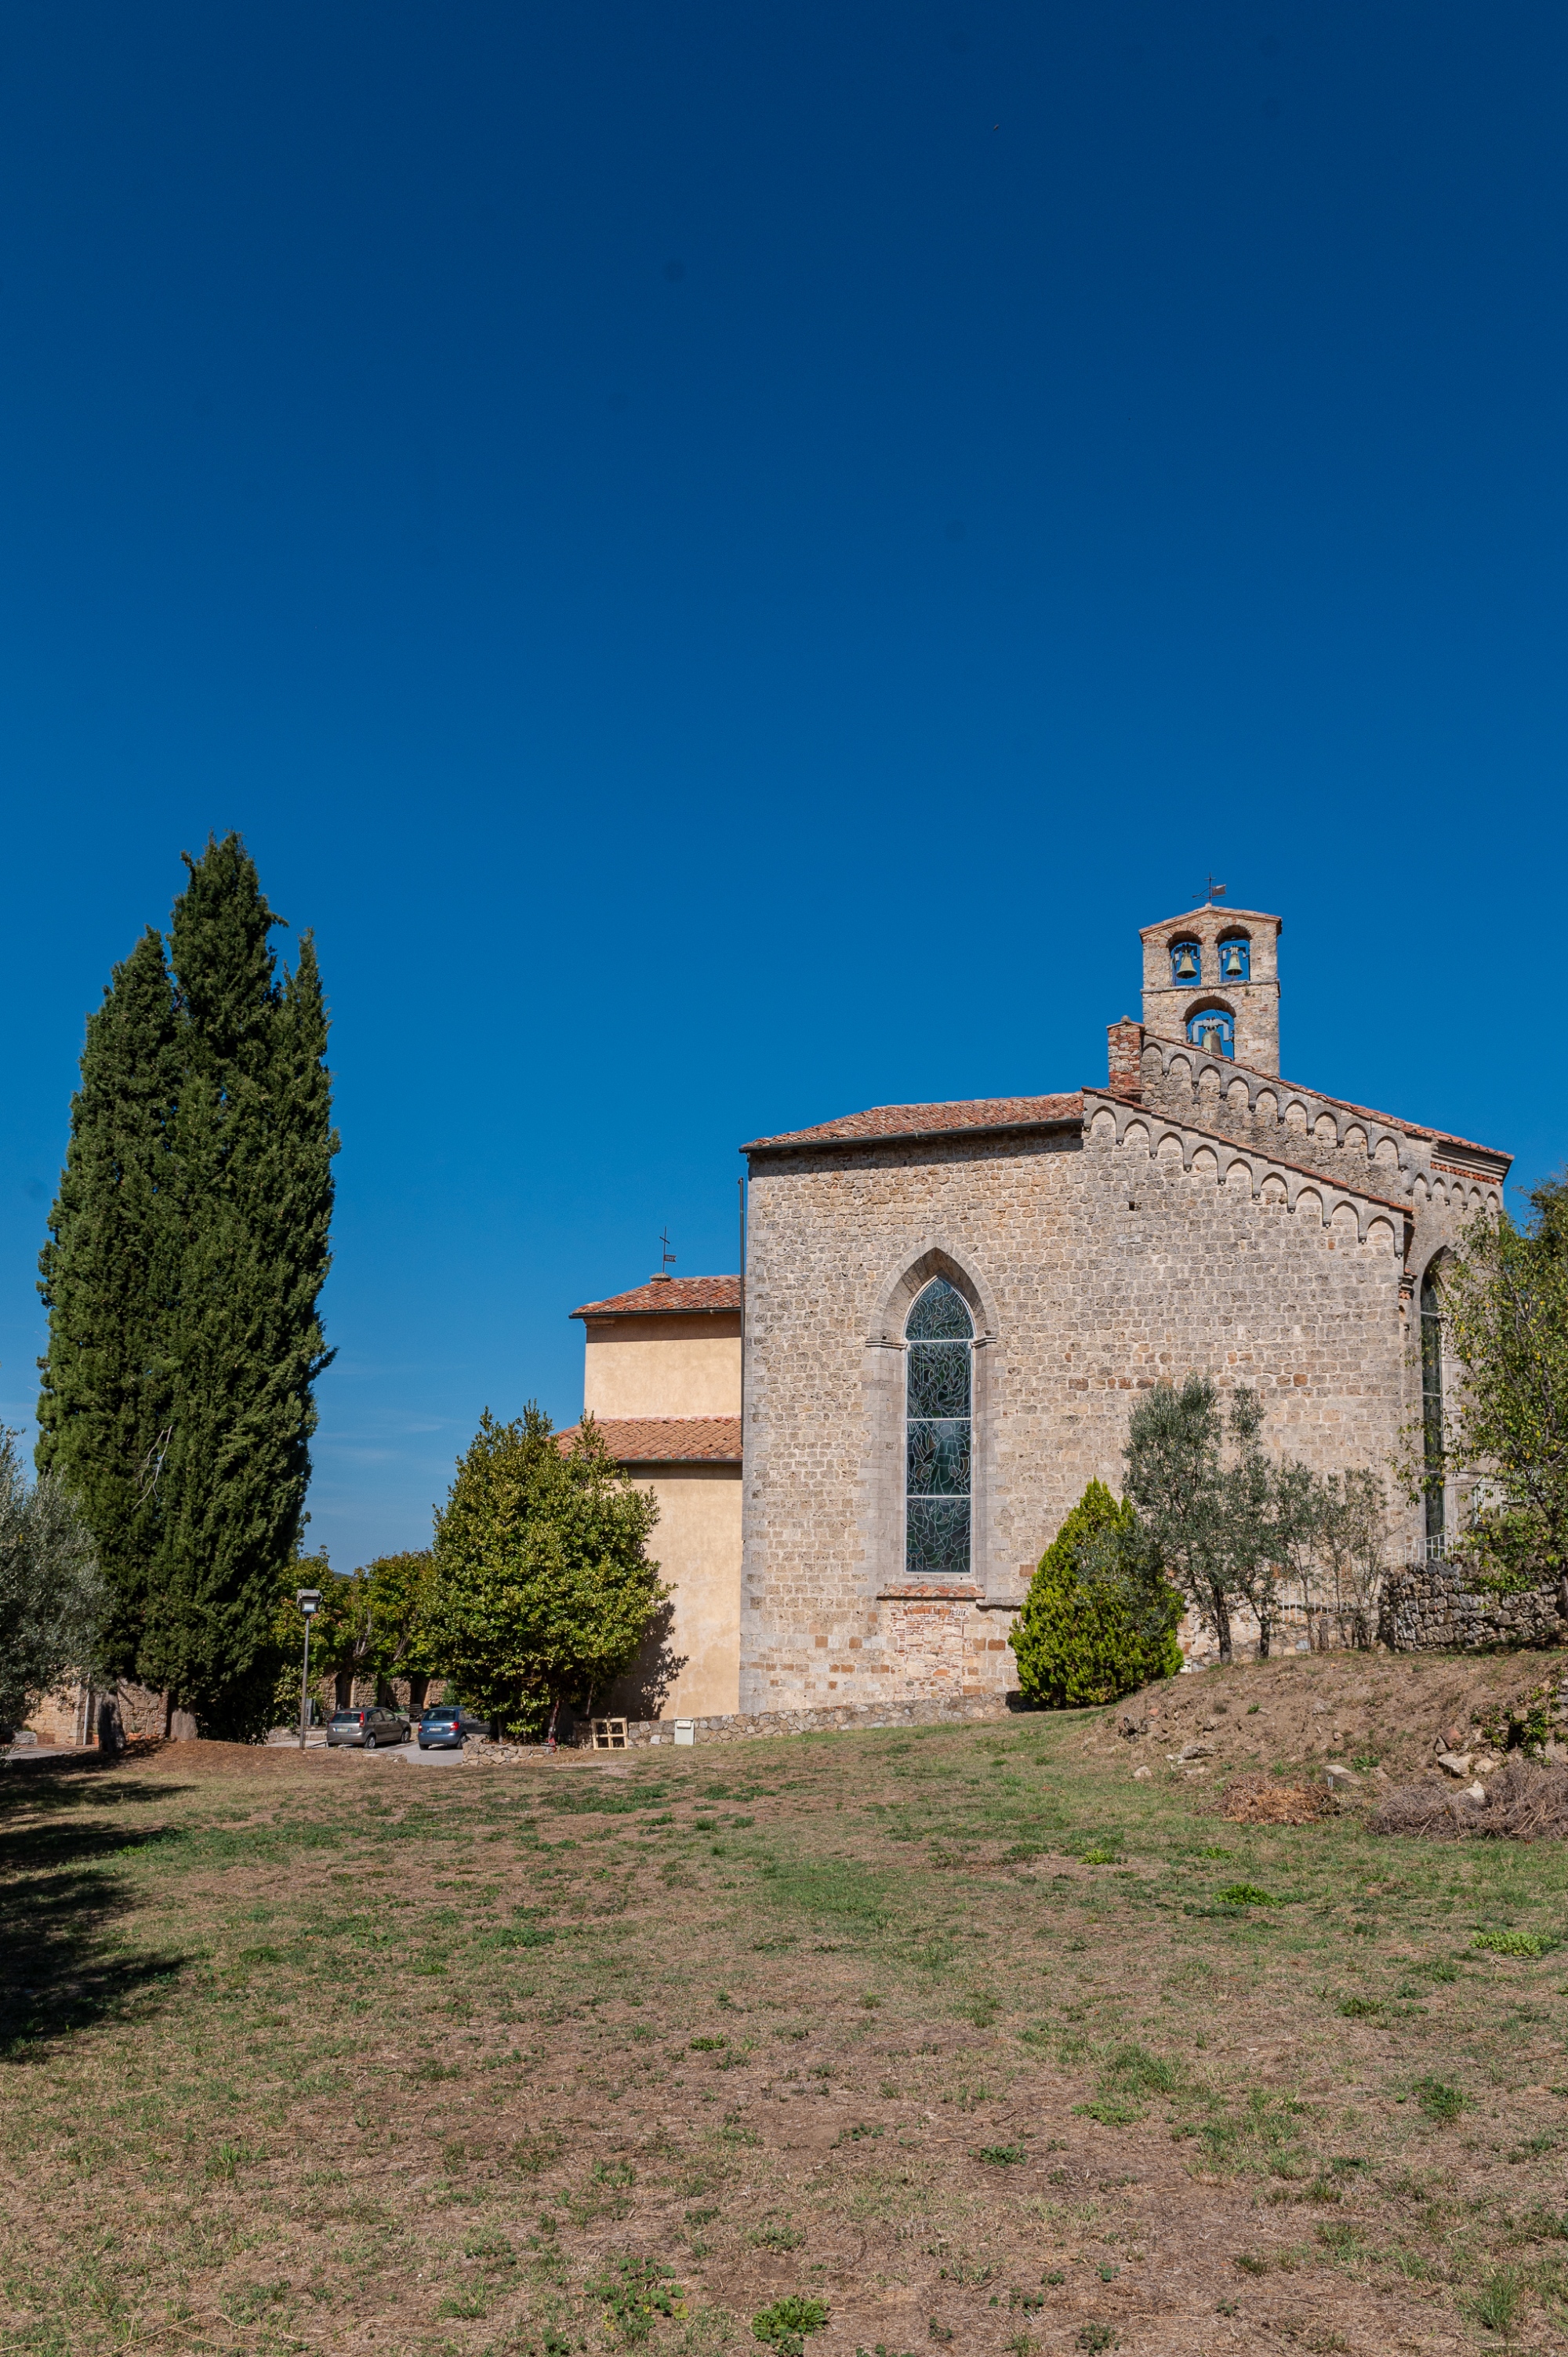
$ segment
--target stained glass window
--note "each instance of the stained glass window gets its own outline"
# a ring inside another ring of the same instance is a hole
[[[968,1575],[971,1566],[972,1454],[972,1320],[961,1296],[945,1279],[937,1278],[921,1290],[907,1320],[907,1572],[913,1577]]]

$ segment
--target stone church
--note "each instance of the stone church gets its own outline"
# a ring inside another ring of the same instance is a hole
[[[1139,1391],[1198,1372],[1261,1394],[1266,1444],[1326,1471],[1388,1463],[1444,1383],[1437,1265],[1477,1210],[1500,1207],[1509,1156],[1280,1078],[1280,919],[1209,904],[1143,930],[1143,1018],[1111,1025],[1106,1082],[1052,1095],[875,1108],[748,1143],[748,1241],[744,1277],[655,1278],[634,1292],[585,1306],[585,1402],[628,1474],[655,1487],[662,1516],[652,1544],[675,1594],[660,1663],[643,1664],[641,1706],[666,1717],[862,1706],[989,1694],[1015,1683],[1006,1634],[1040,1554],[1092,1477],[1119,1491],[1128,1412]],[[1440,1491],[1391,1517],[1390,1560],[1441,1550],[1458,1502]]]

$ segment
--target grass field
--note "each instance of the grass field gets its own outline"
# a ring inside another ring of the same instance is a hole
[[[392,2350],[416,2357],[759,2350],[751,2319],[791,2298],[810,2357],[1034,2350],[1160,2352],[1568,2349],[1568,1916],[1562,1848],[1380,1840],[1353,1813],[1295,1828],[1226,1824],[1200,1782],[1090,1756],[1083,1714],[960,1729],[894,1730],[429,1773],[392,1761],[171,1748],[141,1765],[13,1768],[3,1776],[5,2310],[0,2349],[33,2352]],[[768,2345],[789,2357],[789,2309]]]

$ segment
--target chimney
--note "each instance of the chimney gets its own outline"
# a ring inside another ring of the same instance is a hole
[[[1108,1027],[1108,1089],[1110,1093],[1129,1102],[1141,1102],[1141,1063],[1144,1037],[1144,1026],[1125,1017]]]

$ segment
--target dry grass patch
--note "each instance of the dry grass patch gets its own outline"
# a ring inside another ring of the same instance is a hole
[[[1568,2329],[1561,2158],[1568,2127],[1561,1936],[1568,1871],[1560,1846],[1377,1841],[1353,1813],[1301,1824],[1197,1816],[1212,1799],[1175,1779],[1136,1784],[1111,1713],[1026,1717],[1001,1727],[863,1733],[652,1755],[424,1773],[398,1762],[163,1755],[122,1769],[35,1767],[0,1781],[6,1941],[0,1960],[7,2357],[360,2351],[390,2340],[407,2357],[557,2357],[628,2349],[757,2357],[759,2316],[818,2357],[1105,2347],[1151,2357],[1300,2347],[1548,2347]]]

